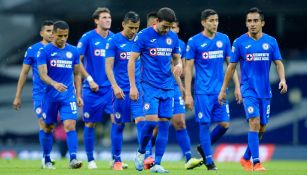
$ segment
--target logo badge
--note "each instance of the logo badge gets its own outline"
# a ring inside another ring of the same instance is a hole
[[[157,48],[150,48],[149,53],[150,51],[150,56],[156,56],[157,54]]]
[[[149,103],[145,103],[144,106],[144,110],[146,110],[146,111],[150,109],[150,104]]]
[[[263,43],[262,47],[264,50],[268,50],[269,49],[269,45],[267,43]]]
[[[91,115],[87,112],[84,113],[84,118],[89,118],[90,116]]]
[[[203,60],[204,59],[208,59],[209,57],[209,53],[207,52],[203,52],[202,55]]]
[[[66,52],[66,57],[70,59],[71,59],[73,55],[72,52]]]
[[[198,117],[200,120],[203,116],[203,113],[201,112],[198,113]]]
[[[252,114],[254,112],[254,108],[251,106],[249,106],[248,109],[247,109],[249,114]]]
[[[37,113],[35,114],[40,114],[42,111],[40,107],[36,108],[35,112]]]
[[[56,65],[56,60],[50,60],[50,65],[53,67],[57,66]]]
[[[218,41],[217,40],[216,45],[218,48],[222,48],[223,46],[223,45],[222,41]]]
[[[170,45],[172,44],[172,39],[171,38],[167,38],[166,41],[167,44]]]
[[[253,61],[254,60],[254,56],[251,54],[246,54],[246,60],[249,61]]]
[[[126,59],[127,57],[127,53],[125,52],[121,52],[120,55],[120,59]]]
[[[121,114],[118,112],[115,113],[115,118],[120,119],[121,118]]]

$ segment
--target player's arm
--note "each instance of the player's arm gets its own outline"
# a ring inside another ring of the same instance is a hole
[[[226,99],[226,90],[228,86],[230,80],[233,76],[236,68],[237,63],[229,63],[229,64],[226,71],[224,81],[218,97],[218,100],[221,105],[225,103],[224,102]]]
[[[235,97],[238,104],[240,104],[242,101],[242,97],[240,89],[240,82],[238,76],[237,70],[235,69],[234,73],[232,78],[235,85]],[[230,57],[228,57],[226,58],[227,64],[228,65],[229,65],[230,59]]]
[[[182,73],[182,69],[183,65],[182,67],[182,62],[180,54],[174,54],[172,55],[173,57],[173,65],[174,63],[173,74],[176,76],[174,77],[178,76],[180,77]]]
[[[120,99],[124,99],[125,96],[122,90],[118,85],[115,79],[114,74],[113,67],[114,69],[114,57],[109,57],[105,59],[107,60],[106,61],[105,68],[107,76],[112,86],[112,88],[116,97],[116,98]]]
[[[190,59],[185,61],[185,76],[184,74],[185,80],[185,102],[188,109],[191,110],[193,109],[193,98],[191,92],[191,87],[193,71],[194,63],[194,59]]]
[[[31,67],[27,64],[23,64],[22,67],[19,77],[18,83],[17,85],[16,94],[14,99],[13,104],[12,103],[14,109],[17,110],[21,107],[21,97],[23,88],[26,81],[27,76]]]
[[[83,106],[83,102],[81,94],[81,80],[80,82],[81,78],[80,69],[80,64],[75,64],[74,67],[74,80],[76,91],[77,103],[78,107],[82,107]]]
[[[51,78],[48,75],[47,66],[46,64],[42,64],[38,66],[39,72],[40,77],[42,81],[43,81],[48,85],[50,85],[60,92],[63,92],[67,90],[67,86],[66,86],[63,84],[55,81]]]
[[[80,55],[80,72],[82,76],[80,76],[86,78],[86,79],[88,82],[92,91],[97,92],[99,89],[99,87],[93,79],[91,75],[87,72],[82,62],[84,58],[84,55]],[[80,82],[82,79],[83,78],[80,78]]]
[[[280,80],[279,85],[279,89],[281,90],[280,93],[283,94],[287,92],[287,86],[285,76],[285,71],[284,66],[281,60],[275,60],[274,63],[276,67],[277,72]]]
[[[138,52],[131,52],[129,61],[128,62],[128,74],[130,85],[130,98],[133,100],[137,100],[139,97],[138,91],[136,86],[135,77],[135,63],[138,58],[139,60],[140,53]]]

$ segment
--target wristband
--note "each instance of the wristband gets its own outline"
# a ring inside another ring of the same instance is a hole
[[[93,80],[92,76],[88,75],[90,76],[87,76],[86,80],[90,83],[90,82],[94,81]]]

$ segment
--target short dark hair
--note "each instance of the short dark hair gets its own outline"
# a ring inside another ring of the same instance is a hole
[[[216,15],[217,15],[217,12],[215,10],[211,9],[206,9],[202,11],[201,14],[201,20],[206,20],[209,16]]]
[[[92,17],[94,19],[99,19],[99,15],[102,13],[107,13],[111,14],[110,10],[108,8],[104,7],[99,7],[93,12]]]
[[[157,18],[157,12],[156,11],[152,11],[148,13],[147,12],[146,19],[148,20],[150,18]]]
[[[258,8],[257,7],[253,7],[249,9],[246,13],[246,17],[247,19],[247,15],[251,13],[258,13],[260,16],[261,21],[264,21],[264,15],[262,11]]]
[[[171,9],[167,7],[164,7],[160,9],[159,10],[157,13],[157,17],[159,21],[163,21],[164,20],[168,22],[174,22],[176,21],[176,17],[175,12]]]
[[[46,20],[42,22],[40,27],[41,29],[42,31],[44,27],[47,26],[52,26],[53,25],[53,21],[49,20]]]
[[[54,25],[53,31],[57,31],[57,29],[61,29],[64,30],[68,29],[69,31],[69,25],[66,23],[68,22],[62,21],[61,20],[59,21],[54,22],[53,26]]]
[[[126,13],[124,17],[124,22],[126,22],[130,21],[134,23],[139,22],[140,21],[140,17],[137,13],[133,11],[130,11]]]

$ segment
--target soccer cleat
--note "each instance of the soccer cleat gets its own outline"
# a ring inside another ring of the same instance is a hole
[[[144,166],[144,161],[145,155],[144,153],[142,154],[138,152],[137,152],[136,156],[134,160],[134,162],[136,170],[141,171],[143,170]]]
[[[97,166],[94,160],[93,160],[89,162],[88,163],[88,169],[97,169]]]
[[[202,165],[203,163],[203,159],[200,159],[192,158],[187,162],[185,164],[185,169],[189,170],[192,169],[193,169]]]
[[[169,171],[164,169],[161,165],[155,165],[149,169],[151,170],[149,171],[156,173],[169,173]]]
[[[197,150],[199,154],[200,154],[203,159],[203,162],[201,163],[206,164],[206,156],[200,144],[198,145],[197,146]]]
[[[208,164],[208,166],[206,163],[207,170],[210,171],[216,171],[218,169],[214,163],[213,161],[212,164]]]
[[[122,162],[122,168],[124,169],[128,169],[128,166],[130,166],[126,163]],[[109,162],[110,168],[113,169],[114,161],[115,160],[113,160]]]
[[[52,163],[53,162],[49,162],[45,163],[42,167],[44,169],[56,169]]]
[[[148,157],[144,160],[144,169],[147,170],[154,166],[155,161],[153,157],[150,156]]]
[[[77,169],[81,168],[82,164],[82,162],[77,160],[78,159],[74,159],[72,160],[71,160],[69,164],[69,168],[73,169]]]
[[[261,163],[256,163],[253,168],[254,171],[265,171],[266,170],[262,165]]]
[[[123,169],[123,167],[122,162],[116,162],[113,164],[113,168],[111,169],[118,171],[124,170]]]
[[[243,157],[240,159],[240,163],[244,170],[249,171],[253,171],[253,165],[251,161],[249,160],[245,160]]]
[[[41,168],[44,168],[45,164],[45,158],[43,157],[41,161]],[[53,159],[51,159],[51,162],[54,167],[55,164],[55,160]]]

